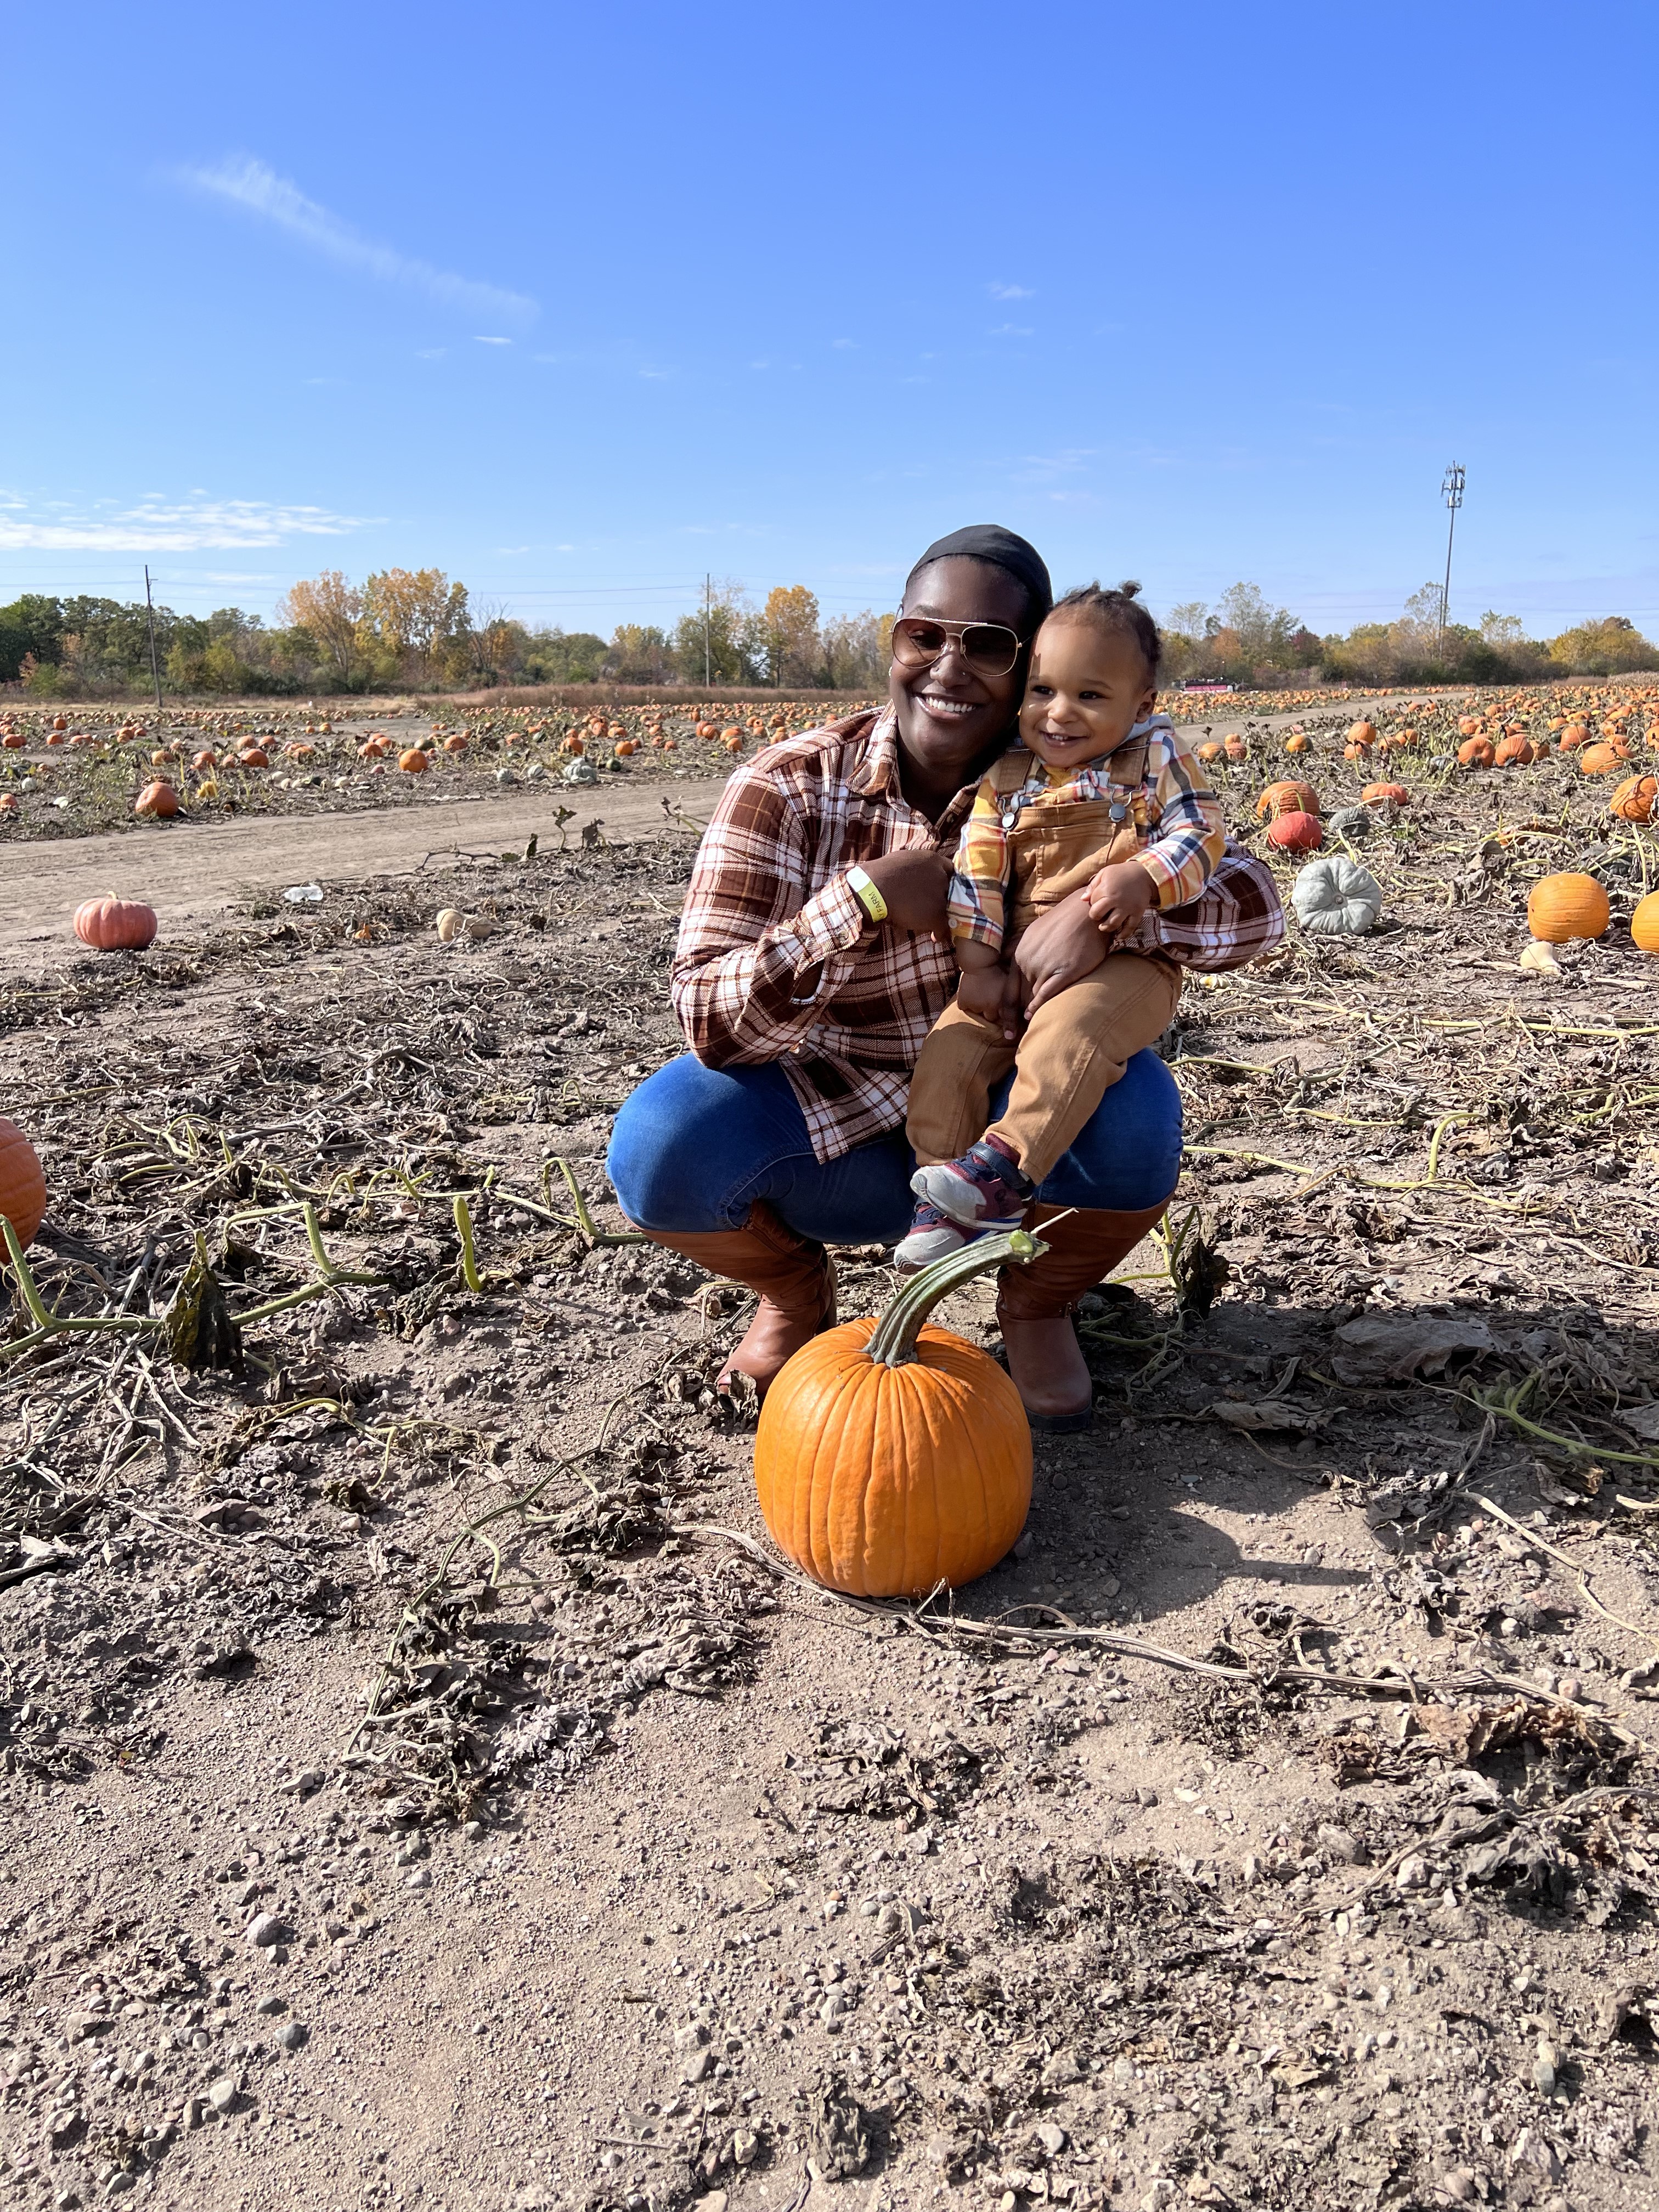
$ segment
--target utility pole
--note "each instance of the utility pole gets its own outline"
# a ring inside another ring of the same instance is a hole
[[[1466,473],[1462,465],[1453,463],[1447,469],[1443,479],[1442,494],[1449,511],[1448,548],[1440,624],[1440,641],[1443,647],[1446,629],[1449,626],[1449,607],[1453,542],[1456,514],[1463,502]]]
[[[149,643],[156,711],[159,717],[162,712],[162,699],[156,650],[149,571],[146,563],[144,568]]]
[[[712,573],[706,571],[705,584],[705,690],[712,685],[711,653]]]

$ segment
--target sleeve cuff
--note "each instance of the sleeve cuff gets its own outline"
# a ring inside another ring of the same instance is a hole
[[[1133,860],[1151,878],[1154,890],[1156,904],[1161,908],[1178,902],[1181,893],[1180,879],[1154,851],[1145,850],[1133,856]]]
[[[801,908],[792,922],[781,928],[778,940],[796,949],[801,968],[815,966],[855,948],[866,930],[876,927],[844,875],[834,878]]]

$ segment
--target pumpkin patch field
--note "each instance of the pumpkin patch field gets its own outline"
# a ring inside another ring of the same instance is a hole
[[[926,1553],[955,1593],[837,1595],[836,1532],[789,1524],[788,1486],[868,1328],[823,1334],[760,1414],[713,1391],[749,1299],[632,1234],[603,1172],[611,1116],[636,1082],[676,1054],[667,969],[696,841],[672,811],[631,842],[559,841],[553,733],[386,719],[349,732],[220,717],[70,751],[36,718],[0,759],[47,767],[3,838],[47,835],[46,788],[123,861],[0,980],[0,2142],[15,2203],[559,2208],[559,2212],[1073,2207],[1649,2206],[1659,1863],[1659,828],[1618,791],[1653,768],[1659,690],[1635,684],[1395,702],[1317,702],[1198,724],[1236,840],[1272,870],[1289,913],[1284,945],[1255,968],[1189,981],[1162,1050],[1183,1097],[1186,1154],[1169,1217],[1077,1316],[1097,1387],[1092,1431],[1023,1441],[999,1375],[991,1279],[963,1277],[931,1314],[954,1422],[996,1460],[985,1544]],[[399,873],[331,873],[322,824],[313,884],[255,881],[210,924],[170,923],[161,864],[200,829],[202,778],[251,807],[430,803],[534,752],[550,789],[535,848],[434,853]],[[841,1255],[841,1321],[918,1329],[879,1249]],[[717,730],[677,744],[713,777],[732,763]],[[180,815],[132,819],[140,790],[167,779]],[[617,776],[674,774],[644,732]]]

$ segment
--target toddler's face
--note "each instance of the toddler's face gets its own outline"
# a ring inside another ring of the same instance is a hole
[[[1135,723],[1153,712],[1157,696],[1142,653],[1132,635],[1085,619],[1055,615],[1043,623],[1035,642],[1031,668],[1018,725],[1025,745],[1049,767],[1077,768],[1105,757],[1121,745]]]

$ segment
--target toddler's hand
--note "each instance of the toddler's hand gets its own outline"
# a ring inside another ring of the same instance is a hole
[[[957,1001],[963,1011],[987,1023],[1000,1024],[1006,1038],[1017,1039],[1018,996],[1011,988],[1012,981],[1008,969],[1001,963],[963,973],[960,981]]]
[[[1085,895],[1091,918],[1112,943],[1131,935],[1157,896],[1156,888],[1148,872],[1133,861],[1103,867],[1090,882]]]

